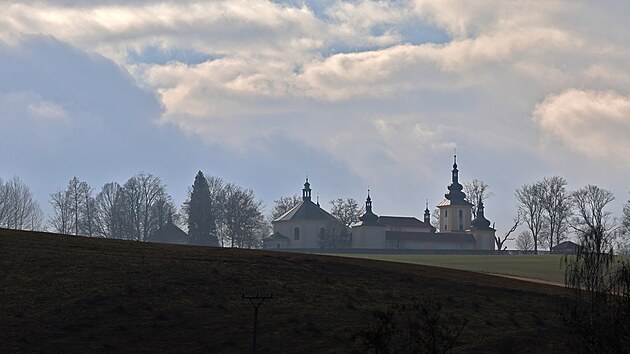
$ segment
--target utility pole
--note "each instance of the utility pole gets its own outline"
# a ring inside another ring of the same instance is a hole
[[[242,299],[246,299],[250,301],[250,302],[254,307],[254,321],[253,334],[252,353],[255,354],[256,352],[256,342],[257,332],[258,312],[259,308],[265,300],[273,298],[273,293],[268,296],[260,296],[257,292],[255,296],[247,296],[244,294],[242,294]]]

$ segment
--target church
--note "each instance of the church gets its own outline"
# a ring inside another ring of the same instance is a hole
[[[483,202],[479,201],[474,219],[472,213],[472,205],[467,199],[459,180],[459,173],[456,156],[454,156],[452,179],[444,200],[437,205],[439,212],[439,232],[431,224],[431,215],[427,204],[422,221],[412,216],[387,216],[374,214],[372,200],[369,191],[366,200],[364,214],[348,228],[333,216],[311,200],[311,188],[307,178],[302,195],[302,201],[272,222],[274,233],[264,240],[263,247],[278,249],[323,249],[322,237],[329,230],[337,230],[338,235],[347,235],[342,248],[363,249],[367,250],[382,249],[453,250],[495,250],[495,230],[490,225],[490,221],[485,218]]]

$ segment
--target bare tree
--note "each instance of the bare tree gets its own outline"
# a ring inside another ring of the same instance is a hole
[[[54,231],[63,234],[70,234],[74,228],[74,219],[72,218],[71,201],[66,190],[59,190],[51,195],[50,203],[53,209],[52,213],[49,218],[49,223],[53,230]]]
[[[515,195],[517,199],[519,211],[522,215],[523,221],[527,226],[530,231],[533,238],[534,250],[537,254],[539,241],[539,236],[545,225],[544,210],[542,201],[543,195],[543,187],[540,181],[530,185],[526,184],[516,190]]]
[[[548,240],[547,242],[550,250],[554,246],[565,240],[568,227],[568,222],[571,215],[571,202],[570,197],[567,193],[565,188],[567,184],[566,180],[559,176],[546,177],[541,181],[542,191],[541,203],[545,213]]]
[[[92,190],[86,182],[80,181],[77,177],[73,177],[69,182],[66,190],[61,190],[51,195],[51,203],[53,207],[53,213],[50,219],[50,223],[57,232],[68,234],[92,236],[97,235],[96,208],[95,201],[92,195]]]
[[[96,197],[95,202],[95,210],[97,226],[97,233],[100,237],[113,238],[123,238],[126,233],[124,229],[125,223],[123,200],[123,189],[117,182],[111,182],[105,184]]]
[[[527,231],[522,231],[518,236],[516,240],[516,245],[517,249],[524,251],[529,251],[533,250],[534,246],[534,241],[530,231],[525,230]]]
[[[154,231],[158,229],[157,221],[152,211],[158,201],[165,197],[165,187],[159,178],[152,175],[141,172],[132,177],[124,184],[122,196],[126,215],[127,230],[131,232],[130,239],[141,241],[146,241],[149,235]]]
[[[319,244],[320,248],[325,249],[333,249],[346,248],[350,247],[351,243],[350,233],[349,233],[347,228],[340,224],[332,223],[328,223],[325,228],[320,229],[319,238]]]
[[[268,231],[262,212],[262,202],[255,199],[255,195],[251,189],[244,189],[235,185],[229,184],[227,188],[225,207],[225,217],[223,223],[225,226],[229,243],[231,247],[252,248],[260,246],[263,238]]]
[[[518,215],[513,219],[513,225],[507,233],[502,238],[498,236],[495,236],[495,243],[497,247],[497,250],[504,250],[508,247],[503,244],[508,240],[512,240],[514,239],[508,237],[517,229],[521,222],[520,212],[516,214]]]
[[[158,198],[151,209],[151,219],[155,221],[156,225],[155,228],[159,229],[168,223],[180,224],[181,216],[178,211],[171,196],[165,193],[164,195]]]
[[[578,215],[575,219],[576,227],[580,235],[580,246],[575,257],[565,257],[565,284],[571,296],[566,317],[571,331],[575,334],[575,346],[582,351],[592,353],[618,353],[627,352],[630,347],[630,263],[614,255],[610,234],[614,233],[613,224],[610,219],[610,213],[603,210],[614,198],[613,193],[595,186],[590,185],[573,193]]]
[[[365,211],[364,207],[359,205],[355,199],[351,198],[341,199],[343,198],[338,198],[330,201],[331,206],[331,215],[335,216],[341,223],[348,227],[353,223],[359,221],[359,218]]]
[[[629,199],[623,207],[622,222],[622,224],[623,228],[628,232],[630,232],[630,201]]]
[[[494,196],[493,192],[489,190],[489,185],[482,180],[478,179],[472,179],[474,180],[467,181],[463,183],[464,191],[469,202],[473,204],[472,211],[472,215],[476,215],[476,209],[480,199],[482,202]]]
[[[630,201],[629,199],[623,207],[621,222],[621,228],[619,232],[618,242],[617,247],[618,252],[622,254],[630,255]]]
[[[91,193],[91,189],[87,183],[79,180],[76,176],[69,181],[66,194],[70,202],[70,206],[71,218],[73,218],[74,229],[73,231],[74,235],[81,235],[84,228],[80,219],[86,208],[86,201],[88,200]]]
[[[228,188],[229,184],[224,182],[220,177],[212,176],[206,176],[208,183],[210,193],[211,205],[211,210],[217,223],[217,231],[220,239],[221,227],[223,226],[223,231],[225,231],[225,226],[220,224],[225,220],[225,214],[226,210],[225,206],[227,201],[228,192]]]
[[[6,220],[8,216],[10,208],[10,202],[9,204],[10,197],[10,193],[9,188],[5,184],[1,177],[0,179],[0,225],[4,226],[6,224]]]
[[[14,177],[5,183],[0,177],[0,227],[13,229],[34,230],[40,229],[43,217],[43,214],[39,205],[33,198],[33,195],[25,184],[17,177]]]
[[[594,248],[590,251],[598,253],[604,252],[612,243],[616,226],[611,212],[605,210],[606,206],[614,200],[614,194],[609,191],[593,185],[588,185],[572,193],[572,198],[576,214],[572,221],[572,226],[578,233],[583,243],[589,241],[585,246]]]
[[[440,227],[440,213],[438,208],[434,208],[432,212],[431,213],[431,224],[435,229],[439,229]]]

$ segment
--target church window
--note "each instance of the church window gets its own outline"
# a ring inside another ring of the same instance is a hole
[[[461,232],[464,228],[463,221],[463,211],[461,210],[458,211],[458,217],[459,229]]]
[[[445,215],[444,213],[445,217],[448,217],[448,210],[445,210]]]
[[[299,240],[300,238],[300,229],[296,227],[294,230],[294,240]]]
[[[445,223],[444,228],[445,231],[448,230],[447,223],[446,225]]]

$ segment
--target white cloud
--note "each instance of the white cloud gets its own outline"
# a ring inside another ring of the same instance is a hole
[[[41,123],[49,123],[53,125],[46,125],[46,129],[52,128],[55,125],[62,124],[65,128],[70,124],[72,120],[70,115],[61,104],[55,102],[44,98],[38,93],[30,91],[9,91],[3,93],[0,89],[0,109],[2,112],[3,122],[5,126],[10,128],[29,125],[36,126]]]
[[[533,115],[536,123],[547,138],[557,139],[566,147],[592,159],[605,160],[615,165],[621,163],[626,164],[630,163],[630,141],[628,137],[630,133],[630,96],[625,96],[613,91],[599,91],[570,89],[556,95],[552,95],[536,106]]]
[[[62,106],[53,102],[49,101],[40,101],[28,105],[27,111],[34,116],[45,120],[54,121],[66,121],[69,119],[68,114]]]
[[[203,140],[206,144],[244,153],[283,149],[268,142],[288,141],[340,163],[365,180],[375,177],[375,167],[394,171],[380,178],[430,176],[431,155],[442,155],[454,147],[482,148],[488,156],[478,156],[480,161],[496,159],[497,165],[518,154],[526,166],[512,168],[521,179],[539,162],[552,153],[549,148],[541,152],[534,143],[542,132],[546,139],[595,159],[627,152],[619,132],[627,131],[626,121],[617,119],[612,107],[623,113],[630,86],[630,47],[626,40],[630,26],[616,4],[575,1],[501,1],[489,0],[337,1],[315,2],[312,8],[300,2],[243,1],[109,1],[105,4],[63,0],[43,2],[1,2],[0,7],[0,39],[15,45],[7,50],[19,54],[26,34],[53,37],[79,52],[100,53],[130,73],[140,86],[160,97],[163,110],[155,109],[148,114],[129,113],[125,118],[138,115],[175,126]],[[101,91],[82,80],[80,89],[68,87],[52,72],[44,70],[51,78],[35,84],[51,88],[23,114],[63,118],[63,112],[75,112],[74,95],[61,99],[53,93]],[[33,68],[42,66],[49,51],[57,66],[77,67],[51,50],[42,50],[43,57],[23,73],[12,74],[10,81],[29,83],[14,89],[28,91]],[[97,103],[110,119],[123,115],[107,111],[120,108],[121,96],[108,89],[108,95],[83,103],[82,110]],[[427,29],[439,34],[440,39],[428,39]]]

